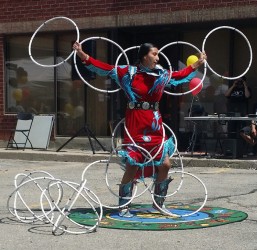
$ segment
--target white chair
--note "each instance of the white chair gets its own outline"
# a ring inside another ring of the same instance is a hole
[[[30,131],[32,126],[34,115],[35,114],[29,113],[18,113],[17,116],[17,120],[16,129],[12,131],[8,141],[7,148],[16,146],[16,149],[22,148],[24,150],[26,146],[27,142],[29,142],[32,149],[33,149],[32,143],[31,142],[29,138]]]

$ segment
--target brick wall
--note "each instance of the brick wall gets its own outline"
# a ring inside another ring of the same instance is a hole
[[[72,18],[78,18],[83,16],[88,17],[104,16],[130,14],[134,14],[158,12],[170,12],[182,10],[194,10],[216,8],[233,7],[249,5],[256,5],[257,1],[237,0],[239,1],[227,0],[183,0],[179,1],[157,0],[95,0],[78,1],[72,0],[48,0],[44,1],[36,0],[16,0],[12,1],[2,0],[0,3],[0,22],[18,22],[23,21],[44,20],[56,16],[68,16]]]
[[[144,25],[201,22],[217,20],[239,19],[250,18],[257,18],[257,1],[252,1],[240,0],[236,1],[232,0],[179,0],[175,1],[163,0],[88,0],[81,1],[69,0],[0,0],[0,124],[0,140],[4,137],[2,130],[15,127],[15,116],[11,115],[4,115],[4,94],[3,39],[3,34],[24,33],[33,33],[38,26],[44,21],[57,16],[65,16],[74,20],[80,29],[95,28],[104,28],[123,27]],[[65,25],[58,27],[58,30],[64,30],[68,28]]]
[[[4,116],[4,112],[5,107],[4,102],[4,95],[5,91],[4,82],[5,82],[4,75],[4,65],[3,48],[3,37],[4,36],[0,35],[0,139],[8,140],[10,133],[10,129],[14,129],[15,127],[16,121],[15,116],[11,115]]]
[[[3,37],[4,36],[0,35],[0,75],[1,79],[0,77],[0,82],[4,82],[4,73],[3,75],[4,67],[4,60],[2,50],[3,52]],[[3,95],[0,94],[0,115],[4,114],[3,113],[4,107],[3,102],[4,104],[3,100],[3,98],[4,100]],[[0,84],[0,93],[4,93],[4,89],[3,84]]]

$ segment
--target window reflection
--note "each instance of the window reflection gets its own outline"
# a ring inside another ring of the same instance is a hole
[[[51,67],[42,67],[34,63],[31,59],[28,53],[28,47],[31,36],[27,35],[18,35],[6,37],[6,90],[5,113],[31,112],[38,114],[47,114],[51,113],[56,114],[57,135],[72,135],[87,123],[94,133],[99,136],[104,136],[109,133],[107,115],[107,108],[108,108],[106,95],[91,89],[79,78],[74,69],[73,58],[55,68]],[[34,59],[41,64],[48,65],[57,63],[67,58],[71,52],[72,44],[74,40],[74,32],[57,34],[37,34],[32,43],[31,52]],[[107,43],[97,42],[85,43],[86,49],[93,56],[101,60],[108,62],[107,57]],[[106,77],[102,77],[96,76],[85,69],[81,62],[76,62],[83,77],[93,85],[103,88],[106,88]],[[95,36],[94,33],[85,37]]]
[[[50,68],[43,68],[32,62],[28,54],[28,48],[29,38],[25,36],[19,36],[17,37],[10,37],[7,41],[6,76],[7,80],[6,89],[6,112],[32,112],[36,114],[43,113],[51,113],[55,111],[54,100],[54,69]],[[40,58],[40,62],[46,64],[53,63],[53,57],[50,57],[49,51],[53,50],[53,39],[50,37],[44,37],[40,43],[39,40],[35,41],[35,48],[32,50],[33,56]]]

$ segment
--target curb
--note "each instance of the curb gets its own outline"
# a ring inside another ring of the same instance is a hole
[[[108,160],[110,156],[110,152],[96,151],[94,155],[93,152],[89,150],[78,150],[70,149],[63,151],[56,152],[55,149],[45,150],[34,150],[28,149],[24,150],[8,149],[0,149],[0,159],[10,159],[32,161],[47,161],[70,162],[92,162],[98,160]],[[257,169],[257,158],[249,159],[224,159],[196,157],[182,156],[183,162],[184,167],[209,167],[224,168],[247,169]],[[114,161],[117,162],[120,160],[115,156],[113,156]]]

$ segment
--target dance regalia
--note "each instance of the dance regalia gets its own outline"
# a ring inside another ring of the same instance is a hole
[[[152,70],[146,68],[142,65],[137,66],[118,66],[116,69],[115,66],[104,63],[89,56],[89,59],[83,62],[88,69],[102,76],[108,76],[115,80],[118,85],[123,89],[128,99],[129,105],[145,102],[157,104],[160,101],[165,87],[176,86],[183,83],[188,82],[194,77],[196,73],[191,66],[189,66],[179,71],[173,72],[170,81],[169,78],[169,71],[164,69],[159,66]],[[126,132],[124,134],[123,144],[132,144],[131,138],[138,145],[144,148],[154,156],[158,151],[164,139],[163,146],[154,159],[154,165],[158,167],[158,166],[162,165],[164,158],[168,155],[170,156],[174,151],[174,141],[172,137],[168,139],[163,135],[162,118],[159,110],[147,109],[149,110],[139,109],[133,109],[127,108],[125,118],[125,125],[131,137],[128,136]],[[126,148],[119,151],[119,155],[123,157],[124,162],[127,162],[131,165],[138,166],[139,168],[136,178],[140,177],[140,169],[144,167],[144,177],[151,176],[152,172],[152,162],[145,158],[146,152],[141,152],[137,147],[127,146]],[[148,161],[148,164],[143,163]]]

